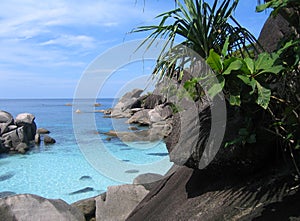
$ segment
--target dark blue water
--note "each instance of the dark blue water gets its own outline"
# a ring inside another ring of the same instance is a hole
[[[48,146],[41,145],[33,147],[29,152],[24,155],[0,155],[0,192],[8,191],[18,193],[30,193],[49,198],[60,198],[70,203],[85,198],[97,195],[105,191],[108,186],[121,184],[122,179],[115,176],[118,169],[120,174],[124,173],[124,168],[116,167],[113,163],[107,162],[102,166],[109,168],[111,167],[114,174],[102,173],[98,166],[95,170],[95,165],[91,165],[89,160],[82,153],[78,145],[74,135],[72,116],[74,113],[72,106],[66,106],[67,103],[72,103],[72,99],[43,99],[25,100],[0,100],[0,109],[10,112],[15,117],[18,113],[29,112],[36,116],[36,123],[38,127],[43,127],[51,131],[50,135],[57,141],[54,145]],[[94,115],[96,121],[97,129],[96,131],[86,129],[82,132],[84,136],[83,142],[90,146],[91,150],[98,148],[98,144],[95,138],[100,138],[109,154],[115,159],[121,162],[129,162],[137,166],[127,172],[132,179],[139,174],[148,171],[136,169],[140,165],[148,164],[150,169],[154,169],[150,165],[165,158],[167,151],[165,145],[161,142],[153,144],[149,143],[125,143],[115,137],[110,141],[105,140],[108,137],[98,132],[105,132],[113,129],[117,126],[118,130],[127,130],[128,126],[125,119],[121,119],[113,120],[109,118],[103,118],[103,113],[84,113],[83,111],[82,116]],[[113,99],[102,99],[95,101],[101,104],[100,108],[95,106],[95,110],[106,109],[113,105]],[[156,167],[155,172],[165,173],[167,168],[162,168],[160,172]],[[81,193],[73,193],[88,187],[90,187]],[[139,148],[135,147],[139,144]],[[141,148],[144,144],[145,148]]]

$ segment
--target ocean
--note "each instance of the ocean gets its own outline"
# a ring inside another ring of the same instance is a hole
[[[153,172],[163,174],[173,165],[169,162],[168,153],[165,145],[162,141],[152,142],[124,142],[117,138],[108,139],[103,133],[114,129],[126,131],[130,125],[126,123],[126,119],[118,119],[104,118],[102,113],[96,112],[78,113],[82,116],[94,117],[97,130],[82,128],[80,144],[84,143],[90,152],[94,153],[94,157],[92,160],[78,144],[78,138],[74,135],[73,120],[74,108],[65,104],[72,104],[72,99],[12,99],[6,100],[4,99],[0,101],[0,109],[9,112],[15,117],[17,114],[26,112],[34,114],[36,118],[35,121],[38,128],[46,128],[52,133],[48,134],[55,139],[56,143],[52,145],[44,145],[42,142],[39,146],[35,146],[24,155],[17,154],[13,155],[4,154],[0,155],[0,196],[10,192],[18,194],[27,193],[39,195],[43,197],[54,199],[62,199],[68,203],[72,203],[76,201],[98,195],[106,191],[108,186],[130,183],[137,175],[148,172]],[[114,105],[114,99],[99,99],[95,102],[102,104],[94,110],[107,109]],[[138,129],[147,129],[141,127]]]

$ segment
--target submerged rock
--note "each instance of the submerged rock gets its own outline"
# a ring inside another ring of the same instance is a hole
[[[4,192],[0,192],[0,198],[4,198],[9,196],[16,195],[16,193],[15,192],[7,191],[2,191]]]
[[[84,175],[86,176],[81,176],[79,180],[92,180],[92,177],[90,176]]]
[[[14,172],[7,172],[7,173],[0,175],[0,182],[7,180],[12,178],[15,174]]]
[[[69,195],[73,195],[83,193],[94,191],[95,191],[94,188],[90,187],[87,187],[73,192],[71,193],[69,193]]]

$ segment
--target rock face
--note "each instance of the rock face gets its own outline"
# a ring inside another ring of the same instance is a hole
[[[119,221],[125,221],[128,216],[134,209],[138,204],[146,195],[149,191],[146,190],[143,186],[139,185],[123,185],[119,186],[114,186],[108,187],[107,191],[106,196],[100,196],[96,198],[96,220]]]
[[[127,122],[130,124],[137,123],[135,124],[145,125],[149,125],[151,124],[150,119],[149,113],[150,109],[144,109],[140,111],[135,113],[132,117],[129,118]]]
[[[142,220],[149,221],[164,220],[168,221],[179,220],[199,220],[203,221],[218,220],[300,220],[300,212],[298,207],[298,203],[300,199],[299,191],[293,189],[297,182],[292,179],[289,175],[275,176],[271,173],[262,173],[255,176],[242,176],[222,171],[197,170],[185,167],[180,167],[175,173],[161,181],[158,185],[151,189],[149,193],[135,209],[126,220],[129,221],[138,221]]]
[[[279,14],[275,17],[269,17],[264,25],[259,37],[258,40],[265,50],[270,53],[274,51],[277,47],[279,42],[283,37],[287,37],[288,36],[292,33],[292,29],[289,26],[288,22]]]
[[[36,132],[35,116],[29,113],[23,113],[18,115],[14,121],[12,115],[4,111],[0,111],[0,153],[9,152],[9,151],[14,152],[24,153],[28,150],[31,143],[35,138]]]
[[[36,133],[36,129],[37,129],[36,125],[34,121],[35,120],[35,116],[33,114],[27,113],[23,113],[16,116],[15,122],[16,126],[21,127],[23,126],[28,140],[30,141],[34,140],[34,137]]]
[[[84,215],[86,220],[87,221],[91,221],[89,220],[95,219],[96,205],[95,197],[91,197],[93,198],[84,199],[76,202],[72,204],[71,205],[78,208]],[[104,196],[105,196],[106,193],[100,194]]]
[[[111,117],[118,118],[127,118],[131,116],[131,114],[130,109],[134,108],[138,108],[141,107],[141,103],[138,99],[143,91],[144,90],[139,89],[135,89],[132,91],[128,92],[123,96],[122,97],[112,110],[111,113]]]
[[[145,98],[143,107],[146,109],[153,109],[157,106],[162,104],[165,103],[166,99],[162,96],[157,94],[151,94]]]
[[[35,195],[26,194],[22,195],[15,195],[0,199],[0,220],[11,221],[29,221],[36,220],[51,221],[55,220],[66,221],[85,221],[83,214],[76,208],[69,205],[61,200],[52,200],[46,199]]]
[[[134,89],[134,90],[125,94],[119,101],[114,108],[108,110],[104,112],[105,116],[103,117],[122,118],[129,118],[126,123],[133,124],[137,124],[141,126],[149,126],[149,130],[140,130],[136,127],[132,126],[129,126],[129,130],[134,130],[134,132],[120,131],[110,131],[103,134],[110,136],[108,139],[112,137],[118,137],[124,141],[128,142],[139,141],[154,141],[161,140],[165,137],[168,136],[172,129],[172,125],[171,124],[173,115],[172,108],[167,104],[163,104],[166,100],[160,95],[151,94],[140,96],[143,91],[139,89]]]

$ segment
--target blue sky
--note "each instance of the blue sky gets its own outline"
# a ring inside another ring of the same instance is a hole
[[[174,8],[174,0],[146,0],[144,6],[144,0],[87,0],[83,1],[59,0],[1,0],[0,7],[0,46],[1,50],[0,57],[0,98],[72,98],[78,82],[82,74],[89,64],[100,54],[114,46],[130,40],[144,38],[146,34],[126,34],[136,27],[142,25],[157,23],[158,21],[153,19],[157,14]],[[257,37],[263,24],[267,17],[266,13],[255,14],[256,0],[240,1],[234,17]],[[103,97],[108,97],[126,82],[125,78],[111,78],[110,86],[103,89]],[[138,71],[143,66],[139,64],[135,66],[129,65],[130,73],[133,73],[132,77],[137,77],[141,73],[146,74],[151,72],[151,67]]]

